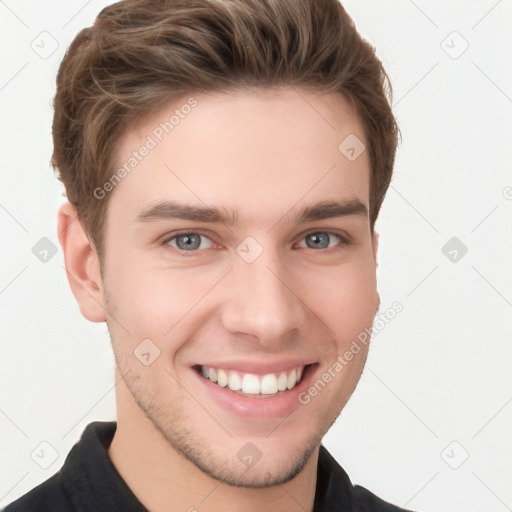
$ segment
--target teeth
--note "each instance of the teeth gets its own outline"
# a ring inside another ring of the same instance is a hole
[[[229,373],[228,386],[231,390],[236,391],[238,391],[242,389],[242,381],[238,373],[239,372],[230,371]]]
[[[260,394],[261,387],[259,379],[256,375],[252,374],[245,374],[242,381],[242,392],[250,394]]]
[[[228,377],[227,372],[221,369],[218,369],[217,372],[217,382],[219,386],[223,387],[227,386],[228,382]]]
[[[281,372],[278,379],[278,389],[279,391],[283,391],[287,389],[287,376],[285,372]]]
[[[277,379],[275,374],[267,374],[262,377],[261,383],[261,394],[270,394],[277,393],[278,387]]]
[[[248,373],[242,374],[233,370],[216,369],[211,367],[201,366],[201,374],[206,378],[222,387],[227,387],[234,391],[240,391],[243,393],[256,395],[260,394],[267,395],[271,395],[275,394],[279,391],[283,391],[294,388],[300,381],[303,373],[304,367],[297,367],[287,372],[283,371],[278,374],[271,373],[260,376],[255,374]]]
[[[296,375],[296,371],[297,370],[293,369],[288,376],[287,383],[287,388],[290,389],[294,387],[295,385],[297,380]]]

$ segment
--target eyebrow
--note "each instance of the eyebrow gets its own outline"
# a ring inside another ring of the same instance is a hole
[[[137,215],[134,222],[145,223],[163,220],[179,219],[197,222],[221,224],[232,226],[238,226],[240,217],[237,211],[224,208],[195,206],[185,204],[170,200],[159,202],[150,206]],[[291,218],[289,213],[286,217],[293,223],[299,224],[313,221],[357,215],[368,217],[368,208],[358,199],[354,198],[349,200],[339,201],[323,201],[307,206]]]

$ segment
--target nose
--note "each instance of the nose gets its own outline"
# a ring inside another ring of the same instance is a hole
[[[255,261],[249,264],[235,255],[234,267],[229,276],[229,282],[225,283],[228,296],[224,303],[221,315],[223,326],[227,331],[240,336],[257,340],[259,345],[268,347],[275,346],[282,346],[289,341],[297,338],[307,317],[304,303],[294,289],[293,275],[280,260],[267,250]]]

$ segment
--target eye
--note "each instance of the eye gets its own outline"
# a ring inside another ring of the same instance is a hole
[[[328,232],[312,232],[305,235],[305,236],[302,240],[306,240],[306,247],[314,249],[328,249],[334,247],[329,245],[332,240],[339,242],[333,245],[335,246],[340,245],[347,242],[339,235],[334,233]],[[298,245],[304,247],[304,245]]]
[[[202,249],[212,248],[213,242],[209,238],[202,234],[194,232],[190,232],[188,233],[183,233],[175,234],[165,239],[162,243],[164,245],[169,245],[181,251],[188,252],[193,252]],[[204,241],[208,241],[205,244]]]

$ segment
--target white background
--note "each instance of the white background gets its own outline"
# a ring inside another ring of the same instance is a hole
[[[487,512],[512,510],[512,346],[511,342],[512,318],[512,215],[512,142],[512,1],[351,0],[344,3],[362,34],[375,45],[395,88],[394,110],[404,138],[398,153],[395,175],[376,228],[381,234],[379,277],[382,311],[398,300],[405,309],[374,338],[367,367],[354,396],[323,442],[354,480],[389,501],[418,511]],[[64,52],[78,30],[90,24],[107,1],[0,1],[1,188],[0,207],[2,262],[0,269],[1,345],[0,448],[0,506],[9,503],[55,473],[89,421],[115,419],[113,357],[105,324],[90,324],[81,315],[67,283],[61,249],[45,264],[32,253],[32,247],[44,236],[57,244],[56,212],[64,190],[50,169],[52,101],[56,71]],[[30,455],[45,440],[59,453],[51,467],[42,470]],[[469,251],[453,263],[441,250],[452,237],[457,237]],[[48,52],[58,44],[55,53],[42,59],[33,48]]]

